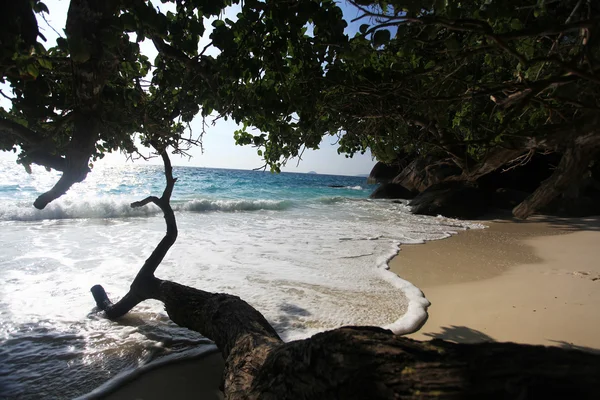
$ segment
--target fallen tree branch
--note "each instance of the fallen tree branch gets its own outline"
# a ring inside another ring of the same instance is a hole
[[[131,284],[130,290],[121,300],[114,304],[109,299],[102,285],[95,285],[91,290],[98,307],[105,312],[108,318],[115,319],[125,314],[142,301],[149,299],[161,299],[159,287],[162,281],[154,277],[154,273],[171,247],[175,243],[178,233],[175,216],[170,204],[170,199],[176,180],[172,174],[172,166],[166,150],[159,151],[164,163],[166,183],[165,190],[160,198],[151,196],[141,201],[132,203],[131,208],[141,207],[151,202],[157,205],[163,212],[167,228],[166,234],[146,261]]]
[[[574,351],[536,346],[491,343],[474,345],[453,344],[439,340],[419,342],[393,335],[391,331],[375,327],[346,327],[318,334],[309,339],[284,343],[261,313],[238,297],[227,294],[207,292],[156,278],[154,272],[177,237],[176,220],[169,203],[175,181],[167,152],[161,152],[165,167],[166,187],[161,198],[151,196],[131,205],[139,207],[153,202],[163,211],[167,228],[165,236],[142,267],[133,282],[130,290],[119,302],[112,304],[101,285],[93,286],[92,292],[98,306],[112,319],[122,316],[141,301],[152,298],[163,302],[167,313],[173,322],[197,332],[214,341],[225,359],[224,392],[226,399],[357,399],[500,398],[547,398],[558,396],[582,399],[593,398],[600,392],[600,356]]]

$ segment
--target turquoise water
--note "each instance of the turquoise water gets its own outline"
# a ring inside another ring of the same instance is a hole
[[[191,211],[254,211],[264,209],[283,210],[295,207],[302,207],[315,202],[334,202],[346,199],[366,199],[375,186],[366,184],[366,179],[361,177],[290,173],[273,174],[269,172],[185,167],[174,167],[174,175],[179,178],[172,200],[175,209]],[[9,221],[80,218],[114,218],[148,214],[148,210],[131,210],[126,207],[128,203],[148,195],[162,193],[165,178],[161,166],[125,165],[104,167],[94,171],[84,183],[76,185],[60,203],[51,204],[47,210],[37,211],[31,207],[32,200],[50,186],[58,175],[39,170],[30,177],[16,166],[12,167],[8,178],[0,184],[0,197],[3,207],[0,211],[0,220]],[[5,162],[3,169],[8,169],[9,165]]]
[[[398,333],[410,331],[422,321],[428,303],[417,288],[386,270],[388,260],[398,252],[400,244],[442,239],[456,232],[479,225],[449,219],[411,215],[407,204],[367,199],[374,187],[357,177],[286,173],[275,175],[267,172],[175,167],[174,174],[178,179],[172,198],[179,228],[179,238],[157,271],[157,276],[204,290],[236,294],[260,310],[285,340],[304,338],[321,331],[349,324],[386,326]],[[51,187],[58,175],[37,168],[31,176],[13,164],[0,162],[0,240],[3,250],[0,254],[0,396],[11,398],[71,398],[84,394],[118,374],[167,356],[210,345],[208,340],[169,321],[160,302],[145,301],[120,321],[107,321],[95,307],[89,288],[101,283],[114,301],[126,293],[135,274],[164,234],[164,220],[155,206],[132,210],[129,204],[146,196],[162,194],[164,179],[161,167],[138,165],[96,167],[85,182],[75,186],[69,193],[40,212],[31,206],[37,195]]]

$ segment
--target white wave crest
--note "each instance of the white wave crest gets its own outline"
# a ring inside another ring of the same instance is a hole
[[[343,202],[347,200],[347,198],[339,196],[335,196],[337,197],[323,197],[318,199],[318,202],[325,204],[333,204]]]
[[[140,208],[130,208],[130,201],[122,200],[115,200],[104,199],[100,200],[85,200],[79,201],[65,200],[49,204],[45,209],[41,210],[35,209],[32,204],[21,202],[10,204],[4,203],[0,209],[0,220],[9,221],[29,221],[48,220],[71,219],[104,218],[118,218],[135,217],[155,215],[160,212],[159,208],[151,204]]]
[[[277,200],[221,200],[199,199],[195,199],[180,205],[175,208],[184,211],[194,211],[198,212],[207,211],[218,211],[227,212],[246,211],[269,210],[283,211],[292,207],[292,202],[287,200],[275,201]]]
[[[152,204],[137,208],[130,208],[130,201],[122,200],[103,199],[101,200],[66,200],[52,203],[42,210],[35,209],[32,204],[23,202],[8,204],[4,203],[0,209],[0,221],[29,221],[71,219],[89,219],[141,217],[156,215],[160,212],[159,208]],[[243,211],[271,210],[282,211],[292,207],[292,201],[258,200],[220,200],[196,199],[182,203],[176,203],[172,205],[174,210],[179,211],[205,212],[212,211],[232,212]]]

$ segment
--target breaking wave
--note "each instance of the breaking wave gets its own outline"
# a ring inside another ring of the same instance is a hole
[[[290,208],[294,205],[291,201],[285,200],[280,201],[272,200],[219,200],[197,199],[182,204],[177,208],[183,211],[218,211],[227,212],[246,211],[269,210],[282,211]]]
[[[140,208],[131,208],[129,200],[117,200],[104,199],[100,200],[93,200],[65,201],[52,203],[42,210],[35,209],[32,204],[25,202],[20,202],[12,204],[4,204],[0,211],[0,221],[28,221],[74,219],[93,219],[116,218],[145,217],[152,216],[160,213],[160,209],[152,203]],[[293,202],[285,200],[281,201],[269,200],[223,200],[196,199],[186,202],[175,202],[171,204],[175,211],[192,212],[236,212],[266,210],[282,211],[293,207]]]

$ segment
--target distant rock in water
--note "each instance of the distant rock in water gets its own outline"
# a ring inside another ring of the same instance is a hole
[[[370,198],[375,199],[411,199],[415,197],[416,193],[412,192],[401,185],[392,183],[382,183],[370,196]]]
[[[467,182],[455,181],[449,181],[436,184],[431,186],[414,198],[409,204],[413,214],[429,215],[434,216],[441,215],[447,217],[465,219],[473,219],[481,216],[488,210],[488,200],[486,194],[475,185]]]
[[[307,174],[316,174],[318,173],[314,171],[311,171],[307,172]]]
[[[335,188],[344,188],[347,186],[341,185],[328,185],[328,187]]]

